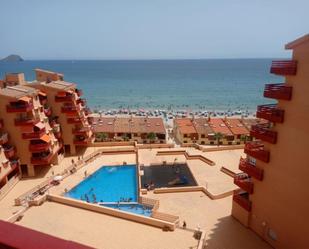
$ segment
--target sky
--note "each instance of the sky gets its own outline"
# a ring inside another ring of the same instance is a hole
[[[166,59],[237,58],[274,58],[289,57],[291,52],[283,50],[285,44],[309,32],[309,0],[147,0],[11,0],[0,0],[0,59],[10,54],[17,54],[26,59]]]

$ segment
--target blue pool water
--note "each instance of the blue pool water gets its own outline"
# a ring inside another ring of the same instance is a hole
[[[124,201],[124,199],[128,200],[132,202],[137,202],[137,186],[136,165],[127,165],[125,166],[103,166],[93,174],[80,183],[68,192],[65,196],[80,200],[84,200],[93,203],[94,201],[94,195],[97,202],[113,202]]]
[[[152,211],[144,206],[140,204],[131,204],[127,203],[129,204],[119,204],[121,205],[115,204],[106,204],[102,205],[104,206],[116,209],[123,211],[130,212],[141,215],[150,217],[152,213]]]
[[[150,216],[152,211],[142,205],[137,203],[137,182],[136,165],[128,165],[124,166],[103,166],[93,174],[80,183],[64,195],[68,197],[93,203],[98,202],[100,205],[112,208],[145,216]],[[123,202],[120,204],[100,204],[103,202]]]

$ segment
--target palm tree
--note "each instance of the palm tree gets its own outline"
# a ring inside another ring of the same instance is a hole
[[[154,142],[155,141],[157,137],[155,133],[151,132],[147,134],[147,138],[152,142]]]
[[[243,141],[245,144],[248,138],[249,137],[245,134],[242,134],[240,137],[240,141]]]
[[[107,138],[108,137],[106,133],[102,132],[100,132],[96,134],[96,141],[99,142],[105,141]]]
[[[217,141],[217,146],[219,146],[220,142],[223,137],[223,134],[219,132],[217,132],[217,134],[216,132],[214,136]]]
[[[129,141],[129,138],[127,134],[125,132],[122,136],[122,139],[125,141]]]

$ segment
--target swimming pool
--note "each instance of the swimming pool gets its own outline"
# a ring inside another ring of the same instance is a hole
[[[68,197],[92,203],[100,203],[100,205],[138,214],[149,216],[151,215],[151,211],[142,205],[137,203],[138,199],[137,174],[136,165],[121,165],[117,166],[103,166],[64,195]],[[115,204],[101,204],[104,202],[110,202]],[[118,202],[122,202],[121,204],[117,204]]]
[[[101,205],[104,206],[116,209],[123,211],[129,212],[146,216],[150,217],[152,213],[151,209],[148,208],[140,204],[132,204],[129,203],[125,204],[105,204]]]
[[[75,199],[84,200],[92,203],[95,202],[112,202],[125,201],[137,202],[137,186],[136,165],[127,165],[123,166],[103,166],[98,170],[90,176],[88,177],[64,195]]]

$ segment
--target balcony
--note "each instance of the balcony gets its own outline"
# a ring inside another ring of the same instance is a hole
[[[50,147],[50,143],[37,143],[35,144],[30,144],[29,147],[29,151],[32,152],[40,152],[47,151]]]
[[[2,145],[8,142],[8,133],[4,132],[0,132],[0,145]]]
[[[76,89],[75,91],[78,96],[79,97],[83,95],[83,91],[80,89]]]
[[[7,106],[7,112],[11,113],[22,112],[28,112],[32,111],[34,107],[32,103],[18,102],[14,102],[16,103],[12,103],[8,105]]]
[[[16,153],[16,149],[15,146],[10,145],[6,145],[4,146],[3,147],[5,156],[9,159],[14,157]]]
[[[241,188],[242,189],[250,194],[254,193],[253,192],[253,183],[248,175],[241,173],[236,175],[235,174],[234,180],[234,184]]]
[[[263,141],[274,144],[277,142],[277,133],[276,131],[272,131],[271,129],[264,125],[257,124],[252,126],[250,132],[250,136],[254,137]]]
[[[23,118],[19,118],[15,119],[15,126],[31,126],[35,125],[38,121],[36,120],[32,117],[26,118],[28,117],[21,117]]]
[[[74,128],[72,129],[72,133],[76,135],[87,135],[87,134],[90,130],[90,128],[88,127],[84,127],[80,128]]]
[[[79,104],[80,104],[84,107],[85,107],[87,102],[85,99],[81,99],[81,98],[77,100],[76,103]]]
[[[47,153],[43,153],[40,155],[33,155],[31,158],[31,163],[35,165],[43,165],[48,164],[50,163],[53,156],[53,154],[49,152],[47,155]]]
[[[256,179],[261,181],[263,178],[263,169],[261,169],[250,163],[250,162],[243,158],[240,158],[239,169],[244,172],[250,176],[255,178]]]
[[[10,165],[12,169],[13,169],[19,166],[20,162],[20,160],[18,159],[14,159],[10,161]]]
[[[74,100],[75,96],[74,97],[73,93],[69,92],[59,92],[55,97],[55,102],[72,102]]]
[[[33,132],[25,133],[22,134],[22,138],[25,139],[38,139],[46,133],[46,129],[44,128],[41,129],[36,131],[34,130]]]
[[[284,84],[266,84],[264,90],[264,97],[276,99],[285,100],[291,100],[292,92],[292,88],[291,86],[287,86]]]
[[[254,141],[255,142],[248,142],[245,144],[244,153],[245,153],[250,156],[255,158],[264,162],[269,162],[270,154],[268,150],[267,152],[264,148],[264,146],[262,143]]]
[[[271,122],[278,123],[282,123],[284,119],[284,110],[278,108],[276,104],[270,104],[268,105],[261,105],[257,107],[257,112],[256,114],[257,118],[262,118],[267,120]]]
[[[297,61],[289,60],[284,60],[280,61],[273,61],[271,66],[270,73],[274,73],[273,74],[285,76],[286,75],[296,75],[297,67]]]
[[[47,117],[51,116],[52,112],[51,107],[44,107],[44,113]]]
[[[84,108],[84,112],[86,116],[92,113],[90,109],[91,108]]]
[[[75,141],[74,139],[74,143],[75,145],[86,146],[92,142],[92,138],[90,136],[90,138],[82,136],[78,137],[76,137]]]
[[[233,200],[234,201],[242,207],[247,211],[250,212],[251,210],[252,204],[250,200],[249,199],[249,194],[245,192],[238,191],[234,191]]]
[[[69,115],[77,115],[79,110],[80,109],[76,106],[64,106],[61,108],[61,112]]]
[[[87,117],[87,120],[89,124],[93,124],[94,120],[94,118],[92,117]]]
[[[68,118],[67,121],[68,124],[82,124],[82,119],[77,117],[78,118]]]

